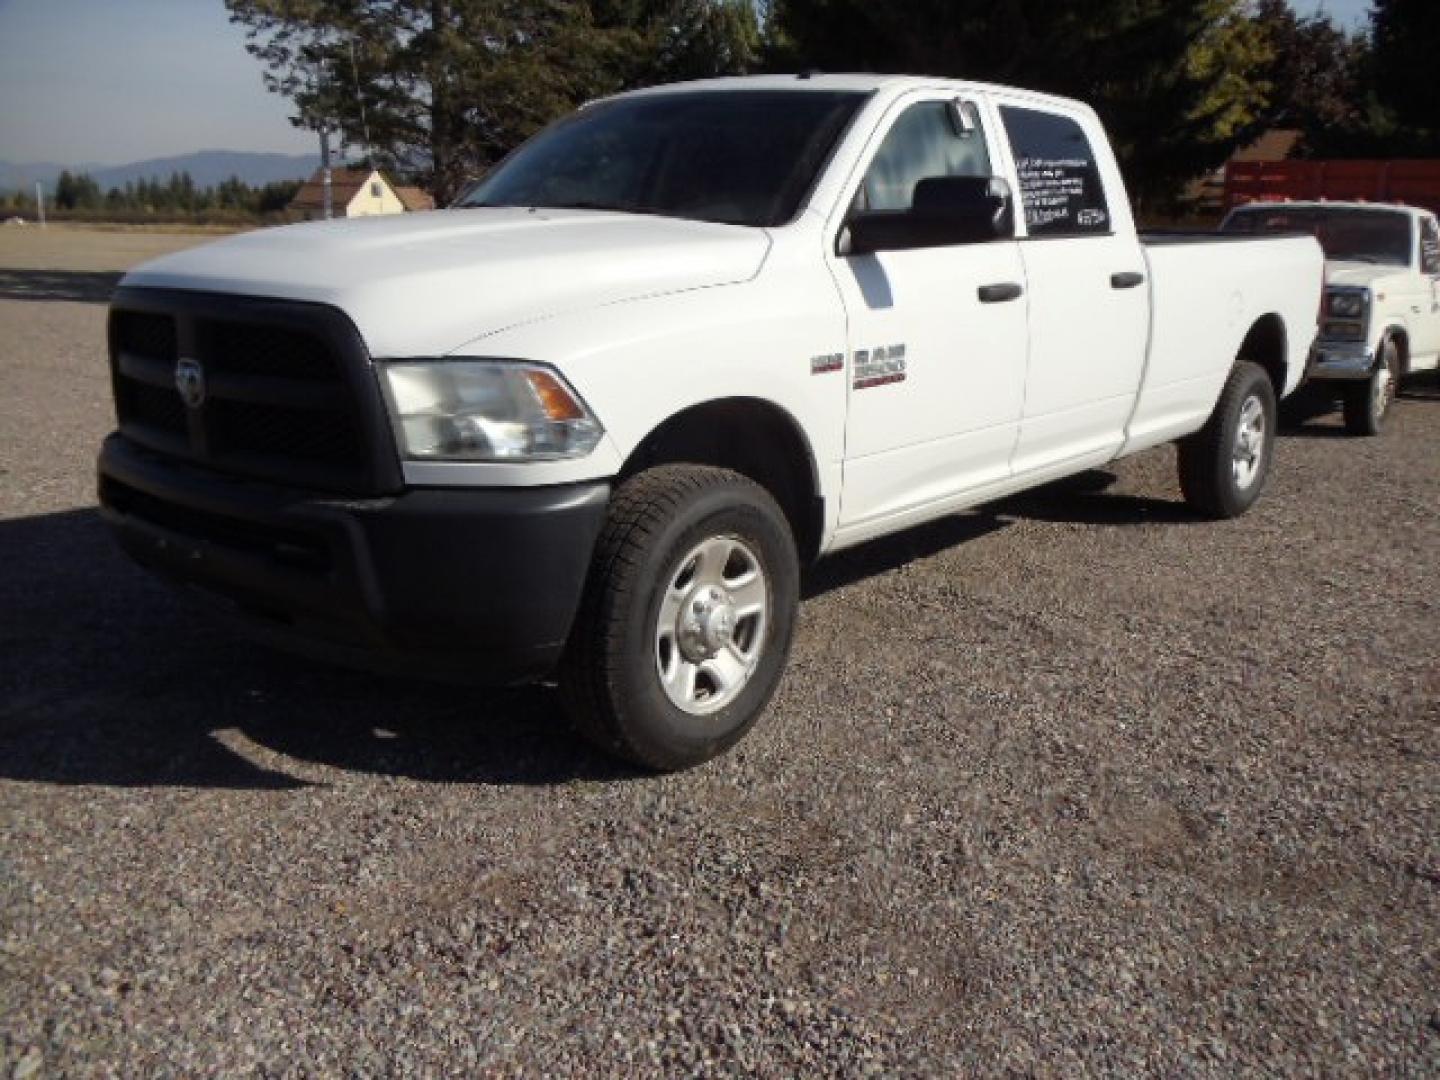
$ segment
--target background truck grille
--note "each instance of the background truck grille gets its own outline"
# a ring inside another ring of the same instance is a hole
[[[398,488],[398,464],[368,357],[352,325],[338,311],[319,305],[145,289],[119,289],[110,316],[111,361],[119,428],[123,435],[153,450],[228,472],[316,490],[363,494],[384,493]],[[183,359],[196,362],[204,375],[205,393],[200,405],[186,405],[176,384],[177,363]]]

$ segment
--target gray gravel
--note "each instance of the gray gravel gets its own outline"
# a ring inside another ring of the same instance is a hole
[[[811,573],[792,667],[767,718],[732,755],[685,776],[640,777],[587,750],[566,732],[549,691],[495,693],[395,682],[310,666],[234,639],[120,559],[93,514],[92,454],[110,419],[100,303],[0,298],[0,1076],[68,1074],[868,1074],[1385,1074],[1440,1073],[1440,386],[1417,386],[1380,440],[1340,438],[1334,417],[1318,417],[1282,440],[1271,488],[1253,514],[1225,525],[1195,521],[1180,507],[1169,450],[839,557]],[[0,287],[58,297],[104,295],[94,276],[122,264],[103,242],[57,266],[0,238]]]

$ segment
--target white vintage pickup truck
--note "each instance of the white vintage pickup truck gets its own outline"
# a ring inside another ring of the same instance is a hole
[[[104,443],[98,464],[101,513],[138,562],[205,595],[278,642],[335,659],[509,682],[554,678],[577,725],[603,747],[654,769],[693,766],[734,744],[758,718],[782,676],[797,615],[800,565],[827,553],[1178,439],[1181,491],[1200,514],[1233,517],[1253,505],[1272,466],[1277,401],[1302,381],[1322,291],[1322,253],[1312,238],[1138,237],[1119,170],[1097,116],[1083,104],[1013,89],[916,77],[770,76],[666,86],[593,103],[534,137],[446,211],[255,231],[136,268],[116,292],[108,326],[119,430]]]
[[[1231,211],[1221,229],[1230,235],[1314,234],[1327,254],[1327,286],[1310,378],[1341,386],[1347,429],[1358,435],[1378,435],[1394,395],[1404,377],[1440,368],[1440,228],[1434,214],[1422,209],[1397,205],[1344,202],[1267,202],[1249,204]]]

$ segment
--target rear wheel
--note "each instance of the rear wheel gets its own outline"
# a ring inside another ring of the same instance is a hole
[[[1214,518],[1232,518],[1244,513],[1260,497],[1272,463],[1277,417],[1275,393],[1267,373],[1256,364],[1244,360],[1235,366],[1205,427],[1180,442],[1178,457],[1181,490],[1188,504],[1201,513]]]
[[[1377,362],[1368,380],[1363,383],[1355,383],[1345,387],[1344,414],[1347,430],[1353,435],[1374,436],[1380,433],[1398,388],[1399,374],[1399,351],[1394,341],[1387,339],[1381,348]]]
[[[738,741],[754,724],[778,685],[788,654],[798,603],[799,564],[786,516],[763,488],[737,473],[712,467],[673,465],[643,471],[616,490],[599,542],[581,607],[560,672],[561,697],[579,730],[603,749],[658,771],[686,768],[712,758]]]

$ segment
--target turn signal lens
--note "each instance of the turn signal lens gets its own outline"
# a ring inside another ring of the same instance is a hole
[[[576,421],[584,419],[586,415],[584,408],[572,393],[550,372],[538,368],[528,368],[523,371],[543,410],[552,421]]]

